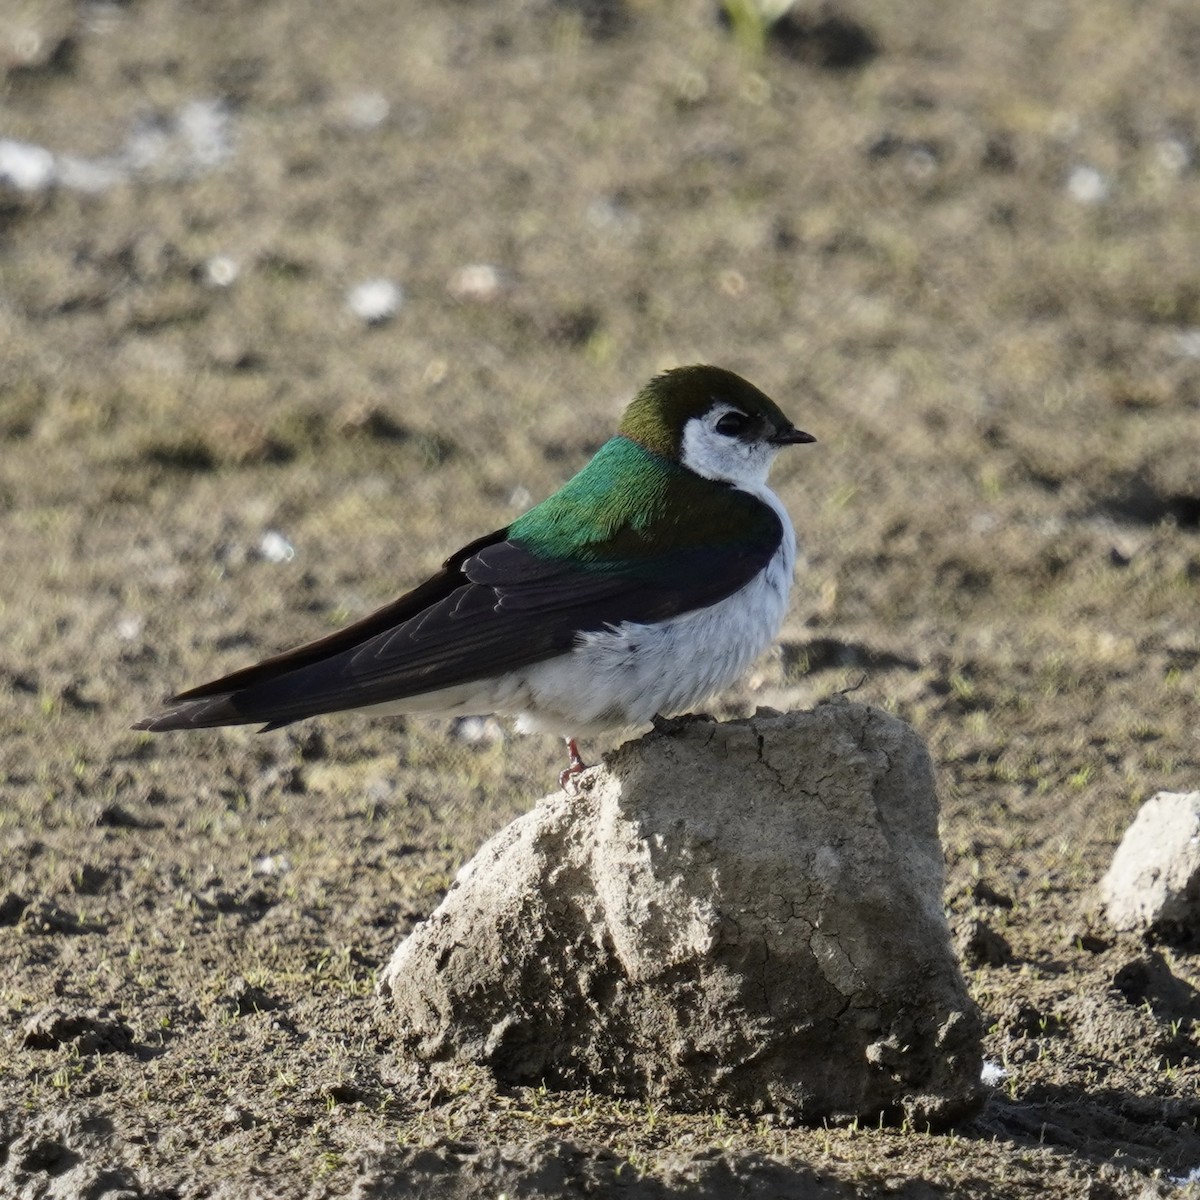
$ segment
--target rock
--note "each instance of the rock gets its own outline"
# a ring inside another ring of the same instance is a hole
[[[133,1034],[123,1015],[105,1009],[89,1008],[77,1011],[58,1005],[48,1005],[33,1013],[25,1022],[22,1029],[22,1043],[29,1049],[54,1049],[71,1043],[81,1055],[117,1052],[131,1053],[134,1048]]]
[[[20,917],[20,925],[26,933],[40,935],[71,934],[79,934],[97,931],[99,927],[85,922],[70,912],[45,897],[37,897],[22,909]]]
[[[404,298],[402,289],[395,283],[386,279],[369,279],[354,286],[347,295],[346,304],[353,314],[369,325],[378,325],[386,323],[395,315],[403,303]]]
[[[239,976],[234,978],[216,1002],[216,1006],[231,1016],[244,1016],[259,1012],[271,1011],[280,1007],[280,1001],[265,990],[249,983],[245,978]]]
[[[1167,937],[1200,937],[1200,791],[1185,793],[1159,792],[1144,803],[1119,844],[1109,869],[1100,882],[1100,894],[1108,920],[1116,930],[1152,931]]]
[[[695,1108],[715,1106],[809,1121],[908,1117],[919,1124],[944,1124],[973,1111],[981,1100],[980,1019],[963,986],[942,907],[943,871],[932,766],[920,739],[902,722],[874,708],[839,702],[805,713],[762,715],[724,725],[701,717],[679,721],[623,746],[583,777],[579,796],[551,795],[488,842],[464,869],[437,911],[398,947],[381,980],[402,1057],[436,1073],[483,1063],[501,1083],[584,1088]]]

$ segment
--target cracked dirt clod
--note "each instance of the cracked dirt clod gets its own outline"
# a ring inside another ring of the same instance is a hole
[[[980,1020],[963,986],[942,909],[943,870],[932,768],[923,744],[905,724],[874,708],[840,702],[816,710],[722,724],[707,720],[678,723],[622,747],[585,778],[580,797],[551,796],[491,840],[463,871],[440,908],[397,949],[380,986],[391,1002],[401,1052],[427,1067],[484,1063],[501,1082],[577,1087],[660,1100],[685,1108],[715,1105],[809,1121],[906,1116],[918,1122],[945,1123],[973,1110],[979,1099]]]

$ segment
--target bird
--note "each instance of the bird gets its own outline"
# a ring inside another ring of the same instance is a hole
[[[513,717],[519,733],[554,733],[565,739],[569,765],[559,778],[563,788],[586,768],[577,741],[685,711],[733,683],[774,640],[786,615],[796,562],[796,538],[788,513],[767,483],[769,469],[781,448],[817,441],[792,423],[769,397],[739,375],[718,366],[699,364],[664,371],[648,381],[625,410],[616,432],[566,484],[506,526],[467,543],[424,582],[385,606],[336,632],[172,696],[159,713],[136,722],[134,729],[157,732],[261,723],[263,733],[313,716],[353,710],[370,714],[499,715]]]

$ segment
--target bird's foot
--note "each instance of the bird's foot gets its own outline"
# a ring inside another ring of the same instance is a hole
[[[577,794],[578,790],[577,778],[587,767],[580,755],[575,738],[567,738],[566,742],[569,761],[568,767],[560,773],[559,780],[560,788]]]

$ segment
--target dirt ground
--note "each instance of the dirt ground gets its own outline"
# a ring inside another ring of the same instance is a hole
[[[25,1197],[748,1196],[1160,1197],[1200,1194],[1200,959],[1196,945],[1155,945],[1105,928],[1094,887],[1138,805],[1156,791],[1200,788],[1200,110],[1200,12],[1190,0],[1030,0],[807,7],[770,26],[746,3],[670,0],[10,2],[0,22],[0,861],[0,1195]],[[418,581],[463,541],[500,526],[560,483],[606,438],[633,389],[658,368],[695,360],[740,370],[821,440],[782,459],[774,477],[807,549],[780,649],[714,712],[809,706],[844,687],[912,722],[939,763],[950,911],[987,1029],[996,1090],[979,1118],[946,1134],[894,1128],[792,1129],[723,1112],[684,1115],[618,1098],[498,1088],[474,1076],[420,1097],[403,1089],[374,1005],[375,974],[481,842],[552,788],[561,747],[484,725],[340,718],[263,736],[241,730],[153,737],[128,730],[165,695],[342,624]],[[398,284],[372,323],[351,309],[351,289],[376,278]]]

